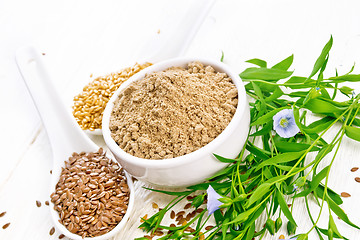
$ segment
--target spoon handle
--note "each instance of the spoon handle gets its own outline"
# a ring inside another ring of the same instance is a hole
[[[178,57],[183,55],[192,41],[216,0],[195,0],[191,2],[186,13],[179,22],[175,15],[173,18],[163,22],[163,26],[160,26],[160,34],[156,33],[141,47],[136,57],[136,61],[140,59],[145,62],[147,61],[154,63],[168,59]]]
[[[72,118],[71,114],[62,101],[60,96],[57,90],[53,84],[49,75],[44,66],[41,56],[37,50],[32,47],[22,47],[16,53],[16,61],[19,69],[39,113],[48,135],[53,152],[60,151],[73,151],[73,145],[80,145],[80,148],[84,146],[84,151],[89,150],[89,145],[93,146],[94,142],[81,135],[86,135],[78,128],[76,121]]]

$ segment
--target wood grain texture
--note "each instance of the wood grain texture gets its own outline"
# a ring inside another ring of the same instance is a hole
[[[57,229],[52,237],[49,232],[53,225],[45,201],[49,199],[49,191],[50,171],[52,167],[50,145],[35,108],[17,69],[14,59],[15,50],[22,45],[32,44],[45,54],[44,59],[70,109],[72,98],[90,79],[91,72],[95,76],[118,70],[141,60],[141,55],[138,51],[151,35],[159,30],[159,26],[170,17],[185,14],[190,1],[143,0],[127,1],[88,1],[2,0],[0,5],[0,94],[2,135],[0,142],[2,152],[0,172],[0,212],[7,211],[6,215],[0,219],[0,225],[11,222],[7,229],[0,229],[0,239],[57,239],[60,233]],[[271,65],[294,53],[294,74],[308,74],[323,46],[332,34],[334,41],[326,74],[333,74],[336,67],[341,74],[347,72],[354,62],[360,63],[360,16],[358,12],[360,5],[356,0],[346,1],[324,0],[314,1],[276,0],[272,1],[260,0],[249,1],[223,0],[216,3],[185,55],[220,59],[222,49],[225,54],[225,62],[238,72],[250,66],[243,61],[256,57],[267,60]],[[358,205],[360,197],[360,185],[353,179],[360,176],[360,172],[350,172],[351,167],[360,167],[360,144],[350,139],[345,139],[331,172],[329,186],[338,192],[348,192],[352,196],[345,199],[342,207],[354,223],[360,224]],[[142,182],[136,182],[136,206],[126,226],[114,239],[125,240],[143,236],[144,232],[137,228],[140,224],[140,217],[154,213],[153,201],[162,207],[172,198],[145,190]],[[298,233],[308,231],[310,224],[302,200],[296,200],[293,212],[299,226]],[[349,239],[359,239],[360,232],[335,219],[340,231]],[[320,223],[323,228],[327,226],[327,211],[324,211]],[[263,239],[277,239],[281,233],[287,236],[284,226],[276,236],[267,236]],[[101,137],[91,137],[100,145],[105,145]],[[319,211],[314,202],[310,208],[314,215]],[[352,84],[356,91],[360,93],[360,84]],[[36,205],[36,200],[43,202],[39,209]],[[314,233],[308,239],[319,239]],[[355,68],[355,72],[360,73],[359,63]],[[331,139],[335,132],[331,132],[326,138]],[[167,34],[160,29],[160,34]]]

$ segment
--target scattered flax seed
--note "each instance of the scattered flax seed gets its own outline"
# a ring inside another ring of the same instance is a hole
[[[189,203],[185,205],[184,209],[189,209],[190,208],[192,204],[190,203]]]
[[[52,227],[49,232],[49,235],[53,235],[55,233],[55,229],[56,228]]]
[[[215,227],[213,226],[208,226],[204,228],[206,229],[204,230],[210,230]]]
[[[176,227],[176,225],[172,223],[171,225],[170,223],[170,227]]]
[[[158,29],[157,34],[160,34],[160,29]]]
[[[184,215],[178,215],[175,220],[176,221],[180,222],[184,217],[182,216]]]
[[[156,236],[162,236],[164,233],[162,231],[158,230],[156,230],[155,233]]]
[[[66,236],[64,234],[60,234],[58,238],[61,239],[62,239]]]
[[[74,97],[73,102],[73,115],[80,126],[83,130],[88,130],[93,131],[96,129],[101,129],[102,118],[103,112],[107,103],[115,91],[119,88],[122,83],[141,70],[151,65],[149,62],[144,64],[136,64],[132,67],[124,68],[118,72],[114,72],[107,75],[98,77],[94,79],[88,84],[84,87],[81,93]]]
[[[199,235],[199,240],[204,240],[205,238],[204,234],[201,232],[199,232],[200,236]]]
[[[157,205],[154,201],[152,204],[153,209],[158,209],[159,208],[158,205],[158,203]]]
[[[177,213],[176,216],[180,216],[181,214],[181,216],[185,214],[185,211],[181,211]]]
[[[50,174],[52,174],[52,170],[50,170]]]
[[[170,215],[171,219],[174,219],[175,217],[175,212],[172,210]]]
[[[47,54],[43,53],[42,53],[43,56]]]
[[[352,196],[350,194],[346,192],[342,192],[341,195],[342,197],[346,198]]]
[[[354,172],[358,170],[360,168],[358,167],[353,167],[351,170],[351,172]]]
[[[93,76],[92,72],[90,75],[90,78],[94,77]]]
[[[280,235],[279,238],[280,239],[285,239],[285,236],[284,235]]]
[[[45,205],[49,206],[49,201],[45,201]]]
[[[3,225],[2,228],[5,229],[9,227],[10,223],[7,223]]]
[[[36,203],[37,207],[41,207],[41,202],[37,200]]]
[[[196,211],[196,213],[200,213],[205,209],[201,208],[198,208]]]
[[[195,196],[188,196],[185,198],[189,201],[195,198]]]
[[[6,214],[6,210],[5,212],[0,213],[0,217],[2,217]]]
[[[356,182],[360,182],[360,177],[356,177],[355,180]]]

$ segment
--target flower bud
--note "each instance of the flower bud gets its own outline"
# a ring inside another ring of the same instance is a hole
[[[170,236],[174,239],[177,239],[183,236],[184,230],[178,230],[173,234]]]
[[[202,204],[203,204],[204,200],[204,195],[199,195],[195,197],[192,201],[192,205],[197,208],[198,207]]]
[[[279,217],[278,217],[275,222],[275,232],[279,232],[277,231],[281,228],[282,224],[282,219]]]
[[[294,235],[296,231],[297,226],[290,221],[287,223],[287,230],[289,235]]]
[[[306,181],[306,177],[299,177],[295,182],[295,183],[297,187],[301,187],[305,185]]]
[[[247,198],[247,194],[240,194],[240,195],[234,198],[233,202],[240,202],[246,199]]]
[[[275,231],[275,222],[271,219],[270,218],[266,221],[266,225],[265,225],[267,230],[268,230],[271,235],[274,235]]]
[[[306,234],[300,234],[299,236],[298,234],[297,240],[308,240],[308,235]]]

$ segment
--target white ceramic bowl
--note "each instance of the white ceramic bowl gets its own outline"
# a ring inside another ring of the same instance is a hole
[[[199,183],[210,177],[220,170],[228,165],[219,161],[212,155],[214,153],[227,158],[235,158],[240,152],[244,144],[248,134],[250,118],[248,100],[247,102],[246,93],[242,82],[238,75],[231,70],[228,66],[220,62],[207,59],[191,58],[175,58],[155,64],[139,72],[122,84],[109,101],[104,111],[102,123],[102,129],[105,142],[117,160],[126,171],[138,179],[158,186],[175,187],[187,186]],[[238,105],[235,113],[229,124],[220,135],[203,147],[191,153],[182,156],[169,159],[157,160],[142,159],[131,155],[120,148],[112,138],[109,126],[110,117],[115,101],[122,90],[135,81],[142,79],[148,73],[162,71],[174,66],[186,67],[188,62],[198,61],[206,65],[212,66],[216,71],[225,73],[232,79],[238,90]]]

